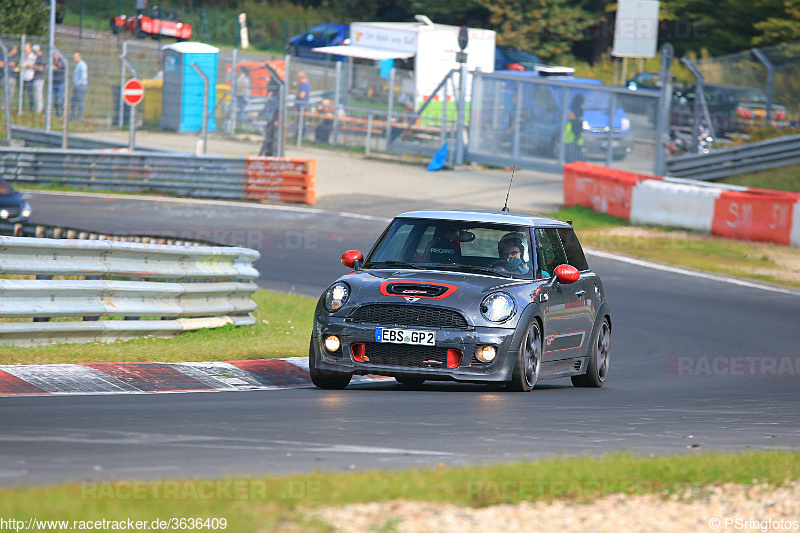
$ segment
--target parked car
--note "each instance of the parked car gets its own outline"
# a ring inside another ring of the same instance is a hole
[[[110,27],[112,33],[116,34],[122,31],[128,32],[139,38],[150,37],[157,40],[161,36],[174,38],[179,41],[185,41],[192,37],[192,28],[191,24],[180,22],[176,12],[165,12],[154,10],[152,16],[138,15],[127,16],[122,15],[111,18]]]
[[[0,222],[11,223],[27,223],[32,213],[31,207],[29,204],[6,180],[0,179]]]
[[[760,88],[728,86],[709,84],[703,84],[704,96],[714,131],[718,136],[733,132],[744,132],[766,125],[766,108],[767,96]],[[696,86],[692,85],[683,90],[674,93],[671,110],[671,127],[690,128],[693,123],[693,116],[696,97]],[[785,105],[773,101],[772,108],[773,115],[772,124],[777,127],[784,127],[788,125]]]
[[[336,46],[348,43],[349,35],[349,26],[333,23],[321,23],[313,27],[307,32],[291,37],[286,46],[287,53],[296,57],[312,59],[324,59],[329,55],[319,52],[314,52],[313,48],[329,46]],[[336,60],[343,60],[344,56],[335,55],[331,57]]]
[[[587,158],[604,158],[610,141],[613,159],[622,159],[633,150],[634,138],[630,120],[622,106],[622,101],[618,98],[612,117],[608,118],[611,104],[610,93],[591,88],[605,85],[600,80],[567,76],[548,76],[549,80],[565,81],[585,85],[587,88],[571,87],[567,89],[567,102],[563,101],[564,92],[560,86],[539,83],[525,85],[522,101],[522,120],[520,121],[522,141],[528,152],[533,152],[555,158],[559,147],[562,127],[563,106],[569,106],[577,95],[582,95],[585,101],[582,125],[584,145],[583,152]],[[515,75],[525,78],[539,76],[535,73],[519,72]],[[506,108],[512,109],[512,98],[506,98]]]
[[[535,66],[543,63],[537,55],[517,47],[505,46],[495,46],[495,71],[501,70],[530,71],[534,70]]]
[[[396,216],[364,259],[356,249],[343,253],[342,263],[353,271],[338,278],[322,295],[316,307],[309,351],[309,369],[313,384],[324,389],[346,388],[353,375],[374,374],[394,377],[400,383],[410,385],[447,380],[505,385],[511,391],[531,391],[539,379],[570,377],[577,387],[602,387],[608,373],[611,319],[602,280],[589,267],[571,224],[545,217],[506,211],[412,211]]]

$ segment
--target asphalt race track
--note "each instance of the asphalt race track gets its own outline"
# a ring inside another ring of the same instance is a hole
[[[693,453],[701,451],[800,447],[800,292],[762,288],[621,261],[604,255],[591,254],[588,261],[602,277],[612,306],[613,322],[611,374],[604,389],[574,389],[567,379],[542,382],[531,394],[496,393],[482,386],[443,383],[410,388],[392,382],[353,386],[344,391],[324,391],[311,388],[252,392],[92,396],[16,397],[0,398],[0,484],[39,483],[67,480],[256,475],[321,470],[338,471],[419,466],[481,464],[562,454],[593,454],[624,449],[642,453]],[[379,217],[341,216],[331,211],[273,206],[231,208],[182,202],[34,194],[37,223],[58,223],[88,229],[137,233],[163,230],[200,232],[212,227],[228,232],[229,241],[238,230],[254,246],[261,232],[261,285],[317,296],[344,269],[338,261],[342,251],[355,247],[365,252],[386,223]]]

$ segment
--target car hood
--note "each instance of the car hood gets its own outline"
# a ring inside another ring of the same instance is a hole
[[[487,294],[498,291],[506,292],[514,298],[517,306],[517,317],[522,309],[532,302],[535,289],[541,283],[530,280],[523,280],[468,273],[395,269],[370,269],[351,273],[340,277],[337,281],[343,281],[350,286],[351,293],[347,302],[336,314],[348,315],[355,308],[368,303],[379,303],[405,305],[418,305],[442,307],[459,310],[471,324],[497,326],[484,320],[480,312],[480,303]],[[514,320],[502,325],[502,327],[514,327]]]
[[[0,207],[22,207],[24,201],[21,195],[15,192],[14,194],[4,196],[0,196]]]

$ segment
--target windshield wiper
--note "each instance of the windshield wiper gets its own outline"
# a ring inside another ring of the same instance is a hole
[[[508,278],[513,278],[512,274],[500,271],[487,267],[483,267],[470,265],[450,264],[434,264],[435,268],[440,268],[448,270],[461,270],[471,272],[488,274]]]
[[[392,260],[385,261],[376,261],[370,262],[364,265],[364,268],[374,267],[377,265],[385,265],[391,267],[398,267],[414,269],[424,269],[423,267],[410,263],[400,261]]]

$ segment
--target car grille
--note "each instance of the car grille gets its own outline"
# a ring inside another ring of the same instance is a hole
[[[447,368],[447,348],[438,347],[407,345],[384,343],[365,343],[365,354],[369,359],[369,364],[418,368]]]
[[[416,326],[463,329],[468,327],[466,319],[458,312],[442,308],[419,306],[409,306],[389,304],[376,304],[362,306],[352,315],[351,320],[358,323],[371,323],[387,325],[408,326]]]
[[[8,215],[8,216],[4,218],[10,219],[15,219],[19,217],[21,213],[21,209],[18,207],[0,207],[0,211],[1,210],[7,211]]]

